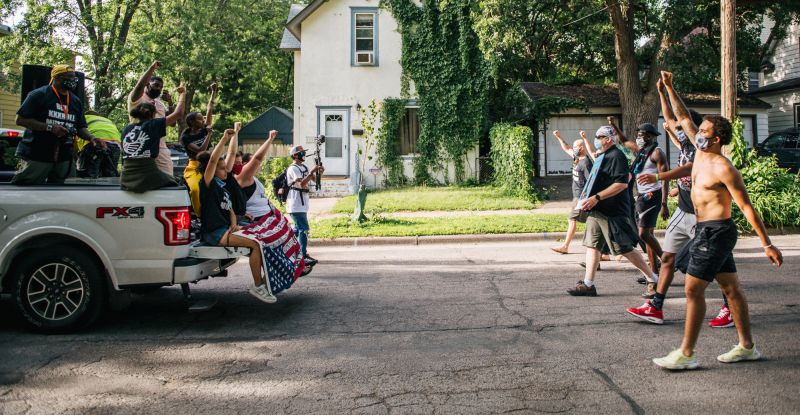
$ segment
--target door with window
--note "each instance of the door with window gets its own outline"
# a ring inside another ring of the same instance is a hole
[[[321,146],[321,150],[322,161],[325,168],[325,175],[349,176],[349,113],[345,110],[320,110],[319,114],[319,133],[325,135],[327,141]]]

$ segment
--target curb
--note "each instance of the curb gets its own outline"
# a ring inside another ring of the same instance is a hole
[[[427,236],[381,237],[335,238],[313,238],[309,241],[316,247],[346,247],[369,246],[405,245],[457,244],[468,244],[499,242],[521,242],[544,241],[554,241],[563,240],[566,236],[566,232],[545,232],[540,233],[498,234],[447,235]],[[768,235],[772,236],[781,235],[795,235],[800,234],[800,228],[787,227],[783,229],[776,229],[772,228],[767,230]],[[666,232],[665,230],[655,230],[655,236],[662,239]],[[584,236],[584,232],[576,232],[574,240],[581,241]]]
[[[404,245],[458,244],[469,243],[474,244],[492,242],[515,242],[552,241],[563,240],[566,236],[566,232],[545,232],[540,233],[498,234],[449,235],[425,236],[385,237],[334,238],[310,239],[310,243],[317,247],[346,247],[369,246]],[[576,232],[574,240],[583,240],[584,232]],[[665,235],[665,230],[656,230],[655,235],[661,238]]]

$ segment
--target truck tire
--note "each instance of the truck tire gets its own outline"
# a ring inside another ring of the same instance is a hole
[[[16,268],[16,279],[14,287],[14,300],[17,311],[34,330],[47,333],[62,333],[75,331],[87,327],[97,319],[106,302],[105,279],[98,264],[87,254],[67,246],[60,245],[26,252]]]

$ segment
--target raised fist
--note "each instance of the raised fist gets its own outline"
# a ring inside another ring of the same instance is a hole
[[[215,82],[211,84],[210,88],[212,93],[216,93],[218,90],[218,84]]]
[[[176,88],[176,91],[180,94],[182,94],[186,92],[186,87],[182,84]]]
[[[152,69],[157,70],[161,68],[162,67],[162,63],[159,61],[157,60],[152,63],[151,68],[154,68]]]
[[[579,133],[581,137],[585,139],[587,136],[585,131],[584,130],[580,130]]]
[[[237,133],[241,130],[242,126],[241,122],[235,122],[234,125],[234,131]]]
[[[665,86],[671,86],[672,84],[673,79],[673,75],[671,72],[665,71],[661,71],[661,78]]]
[[[554,130],[553,133],[554,136],[559,137],[560,135],[560,131],[558,130]]]
[[[614,123],[614,117],[612,116],[608,116],[607,119],[608,124],[610,125]]]
[[[270,140],[274,140],[277,136],[278,135],[278,131],[276,130],[271,130],[269,133],[269,138]]]

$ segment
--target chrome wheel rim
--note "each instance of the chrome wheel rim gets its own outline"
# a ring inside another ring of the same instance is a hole
[[[27,300],[31,308],[39,317],[52,321],[62,320],[68,318],[77,312],[84,300],[86,293],[86,288],[79,274],[72,266],[62,263],[51,263],[42,266],[34,271],[27,285]]]

